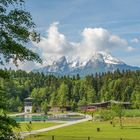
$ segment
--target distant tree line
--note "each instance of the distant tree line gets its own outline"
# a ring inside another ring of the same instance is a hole
[[[6,72],[10,78],[6,79],[0,77],[0,90],[7,96],[5,96],[9,111],[19,111],[19,112],[23,110],[24,103],[24,99],[29,96],[34,97],[34,102],[33,106],[34,110],[38,107],[41,107],[44,111],[48,106],[52,107],[55,106],[59,106],[63,107],[67,106],[71,106],[74,111],[78,106],[83,105],[91,104],[97,102],[112,100],[127,102],[132,102],[132,108],[140,108],[140,71],[123,71],[121,72],[118,70],[112,73],[111,72],[95,74],[96,75],[89,75],[81,79],[78,74],[75,76],[69,76],[57,77],[53,75],[45,75],[42,73],[36,73],[30,72],[28,73],[24,71],[20,70],[15,71],[13,70],[1,70],[1,73]]]

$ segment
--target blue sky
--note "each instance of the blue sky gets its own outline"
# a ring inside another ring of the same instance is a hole
[[[48,37],[46,31],[50,29],[52,26],[56,29],[58,33],[56,33],[59,37],[66,38],[67,44],[72,44],[68,42],[81,42],[83,36],[84,29],[92,29],[99,28],[107,30],[109,33],[114,35],[127,42],[127,44],[123,45],[127,48],[121,47],[113,46],[118,49],[112,48],[107,49],[115,56],[122,60],[128,64],[133,65],[140,66],[140,13],[140,0],[26,0],[26,10],[30,11],[30,12],[33,17],[34,22],[36,23],[38,32],[40,32],[41,36],[47,39]],[[59,22],[59,24],[55,24],[54,22]],[[58,44],[62,45],[59,40]],[[96,30],[92,30],[93,32]]]

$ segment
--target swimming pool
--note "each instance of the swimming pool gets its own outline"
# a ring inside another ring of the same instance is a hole
[[[27,114],[29,115],[25,115],[13,116],[10,118],[14,118],[12,119],[16,120],[16,122],[23,122],[38,121],[72,121],[79,120],[85,118],[85,116],[76,114],[64,114],[50,115],[39,115],[35,114],[37,115]]]
[[[19,116],[14,116],[10,117],[12,118],[17,122],[23,122],[36,121],[44,121],[48,120],[48,116],[46,115],[40,115],[42,116],[38,115],[39,116],[35,115],[36,116],[32,115],[23,115]]]

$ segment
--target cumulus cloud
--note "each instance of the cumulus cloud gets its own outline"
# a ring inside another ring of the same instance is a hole
[[[47,31],[47,36],[45,37],[41,37],[41,41],[37,44],[33,44],[36,46],[40,49],[41,53],[41,56],[44,58],[42,59],[52,58],[53,60],[53,57],[61,56],[65,54],[69,55],[73,49],[73,45],[69,42],[67,40],[64,34],[61,34],[58,30],[57,24],[58,25],[59,23],[58,22],[54,22]]]
[[[127,49],[128,52],[131,52],[135,50],[132,46],[128,46]]]
[[[113,48],[125,46],[127,45],[127,41],[123,39],[122,40],[119,36],[113,35],[108,31],[106,29],[100,28],[85,28],[83,32],[82,31],[83,39],[84,43],[93,50],[96,51],[104,51],[109,50]]]
[[[79,48],[83,54],[83,55],[80,56],[84,56],[84,54],[90,55],[91,54],[94,52],[102,51],[109,52],[114,49],[123,49],[124,46],[125,48],[128,44],[126,40],[121,38],[118,36],[111,34],[108,30],[101,28],[85,28],[82,33],[83,38],[82,39],[81,43],[79,43]]]
[[[71,42],[67,40],[66,36],[58,31],[58,22],[53,22],[55,23],[52,23],[47,31],[47,35],[45,37],[41,37],[41,41],[37,44],[33,44],[36,46],[40,49],[41,55],[43,59],[48,61],[60,57],[64,55],[70,57],[78,57],[82,59],[86,59],[88,56],[92,55],[92,53],[100,51],[109,51],[109,52],[114,49],[118,49],[125,50],[127,47],[128,49],[128,42],[124,39],[116,35],[111,34],[108,30],[101,28],[85,28],[81,33],[82,38],[81,41],[77,42]]]
[[[132,43],[138,43],[139,41],[139,39],[137,38],[135,38],[129,41]]]

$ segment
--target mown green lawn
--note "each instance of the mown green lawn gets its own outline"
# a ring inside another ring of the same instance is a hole
[[[47,132],[40,133],[30,137],[29,137],[24,140],[52,140],[51,135],[54,135],[55,140],[88,140],[88,136],[92,137],[89,139],[92,140],[120,140],[120,138],[126,138],[122,140],[135,140],[135,139],[139,140],[140,138],[140,118],[127,118],[129,119],[124,119],[124,125],[123,129],[120,129],[119,124],[115,124],[117,125],[114,127],[109,123],[111,122],[95,122],[89,121],[91,122],[86,122],[70,126],[62,128]],[[97,128],[100,128],[100,132],[97,132]],[[67,137],[68,136],[70,137]],[[96,139],[97,138],[99,139]],[[105,138],[107,139],[104,139]]]
[[[61,124],[62,123],[48,122],[32,122],[32,124],[30,124],[31,128],[31,130],[36,130],[49,127]],[[14,129],[15,132],[22,132],[27,131],[27,125],[29,125],[29,123],[27,122],[25,123],[19,123],[20,127],[19,129]]]

